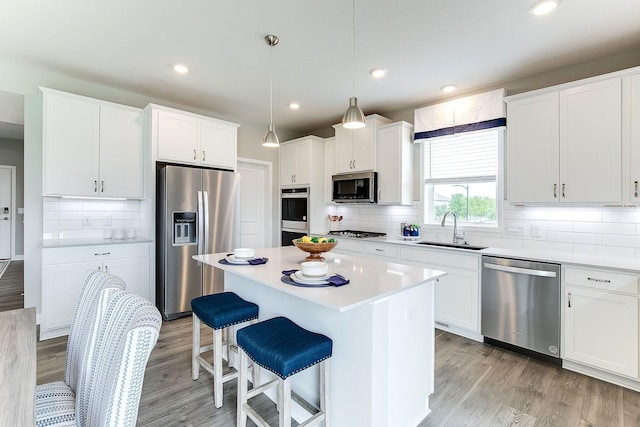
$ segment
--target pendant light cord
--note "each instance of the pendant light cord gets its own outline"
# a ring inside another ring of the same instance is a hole
[[[355,0],[352,0],[352,57],[352,96],[355,97],[355,53],[356,47],[355,49],[356,42],[355,19]]]
[[[270,126],[273,126],[273,44],[271,44],[270,49]]]

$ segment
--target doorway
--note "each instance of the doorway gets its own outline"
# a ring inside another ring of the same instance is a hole
[[[242,247],[263,248],[272,246],[272,163],[244,158],[238,158],[238,172],[241,176],[240,205],[241,222],[240,227],[240,243]]]
[[[10,260],[15,252],[15,216],[14,212],[15,200],[15,188],[16,168],[13,166],[0,165],[0,260]]]

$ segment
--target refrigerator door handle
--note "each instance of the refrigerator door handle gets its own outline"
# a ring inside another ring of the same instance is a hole
[[[208,191],[203,191],[204,219],[204,253],[209,253],[210,251],[209,241],[210,231],[209,208],[210,199],[209,201]]]
[[[197,254],[199,255],[203,254],[204,232],[204,219],[203,200],[203,196],[202,191],[197,191],[197,197],[198,197],[197,201],[198,207],[197,206],[198,224],[197,249]]]

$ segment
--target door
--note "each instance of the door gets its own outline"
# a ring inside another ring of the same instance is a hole
[[[13,198],[12,194],[13,188],[12,168],[0,166],[0,259],[10,259],[13,245],[12,240],[12,216],[14,215],[12,202]]]
[[[158,111],[158,159],[169,161],[174,161],[187,164],[198,164],[197,150],[198,146],[198,121],[195,117],[164,111]]]
[[[239,246],[239,238],[240,210],[238,206],[239,201],[240,179],[238,173],[203,169],[202,185],[204,209],[204,228],[203,232],[204,238],[203,253],[231,252],[234,248]],[[224,288],[223,271],[205,265],[203,273],[203,295],[222,292]]]
[[[272,246],[266,244],[267,240],[267,221],[269,217],[269,212],[266,208],[267,200],[270,200],[271,192],[267,185],[271,180],[267,172],[267,165],[245,162],[239,162],[238,166],[238,170],[241,176],[240,201],[240,247],[261,248]]]
[[[199,242],[200,216],[198,212],[198,194],[201,190],[202,176],[202,170],[194,168],[171,166],[167,166],[160,171],[160,178],[158,182],[160,194],[159,201],[160,205],[158,223],[162,229],[158,237],[158,247],[164,249],[158,266],[160,288],[158,294],[158,303],[166,318],[171,318],[181,313],[191,311],[191,300],[202,295],[202,269],[192,257],[197,254]],[[193,229],[186,234],[195,238],[183,239],[178,230],[184,230],[177,225],[189,224]]]
[[[104,270],[119,277],[126,283],[126,290],[150,300],[149,283],[149,257],[140,257],[136,258],[117,259],[103,262]]]
[[[237,131],[235,127],[226,126],[218,123],[201,120],[199,124],[200,156],[201,163],[208,166],[212,166],[236,170],[236,159],[237,155],[236,134]]]

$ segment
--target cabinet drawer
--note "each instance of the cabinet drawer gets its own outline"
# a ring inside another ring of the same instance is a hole
[[[138,244],[106,245],[54,248],[47,248],[43,250],[43,264],[46,265],[75,262],[98,261],[100,262],[105,260],[126,258],[145,257],[149,256],[149,243],[140,243]]]
[[[338,243],[334,249],[340,251],[347,251],[351,253],[357,253],[361,254],[363,251],[363,242],[347,239],[335,239]]]
[[[410,261],[417,261],[423,263],[428,263],[467,269],[479,270],[479,256],[460,254],[450,251],[443,251],[418,248],[402,248],[400,252],[400,258],[401,262],[405,260]]]
[[[604,270],[592,270],[579,268],[567,267],[564,270],[564,281],[566,285],[575,285],[604,290],[624,292],[638,295],[638,275],[620,273]]]
[[[399,252],[398,247],[393,246],[389,245],[379,244],[366,243],[364,246],[364,253],[369,255],[373,255],[389,257],[397,258]]]

